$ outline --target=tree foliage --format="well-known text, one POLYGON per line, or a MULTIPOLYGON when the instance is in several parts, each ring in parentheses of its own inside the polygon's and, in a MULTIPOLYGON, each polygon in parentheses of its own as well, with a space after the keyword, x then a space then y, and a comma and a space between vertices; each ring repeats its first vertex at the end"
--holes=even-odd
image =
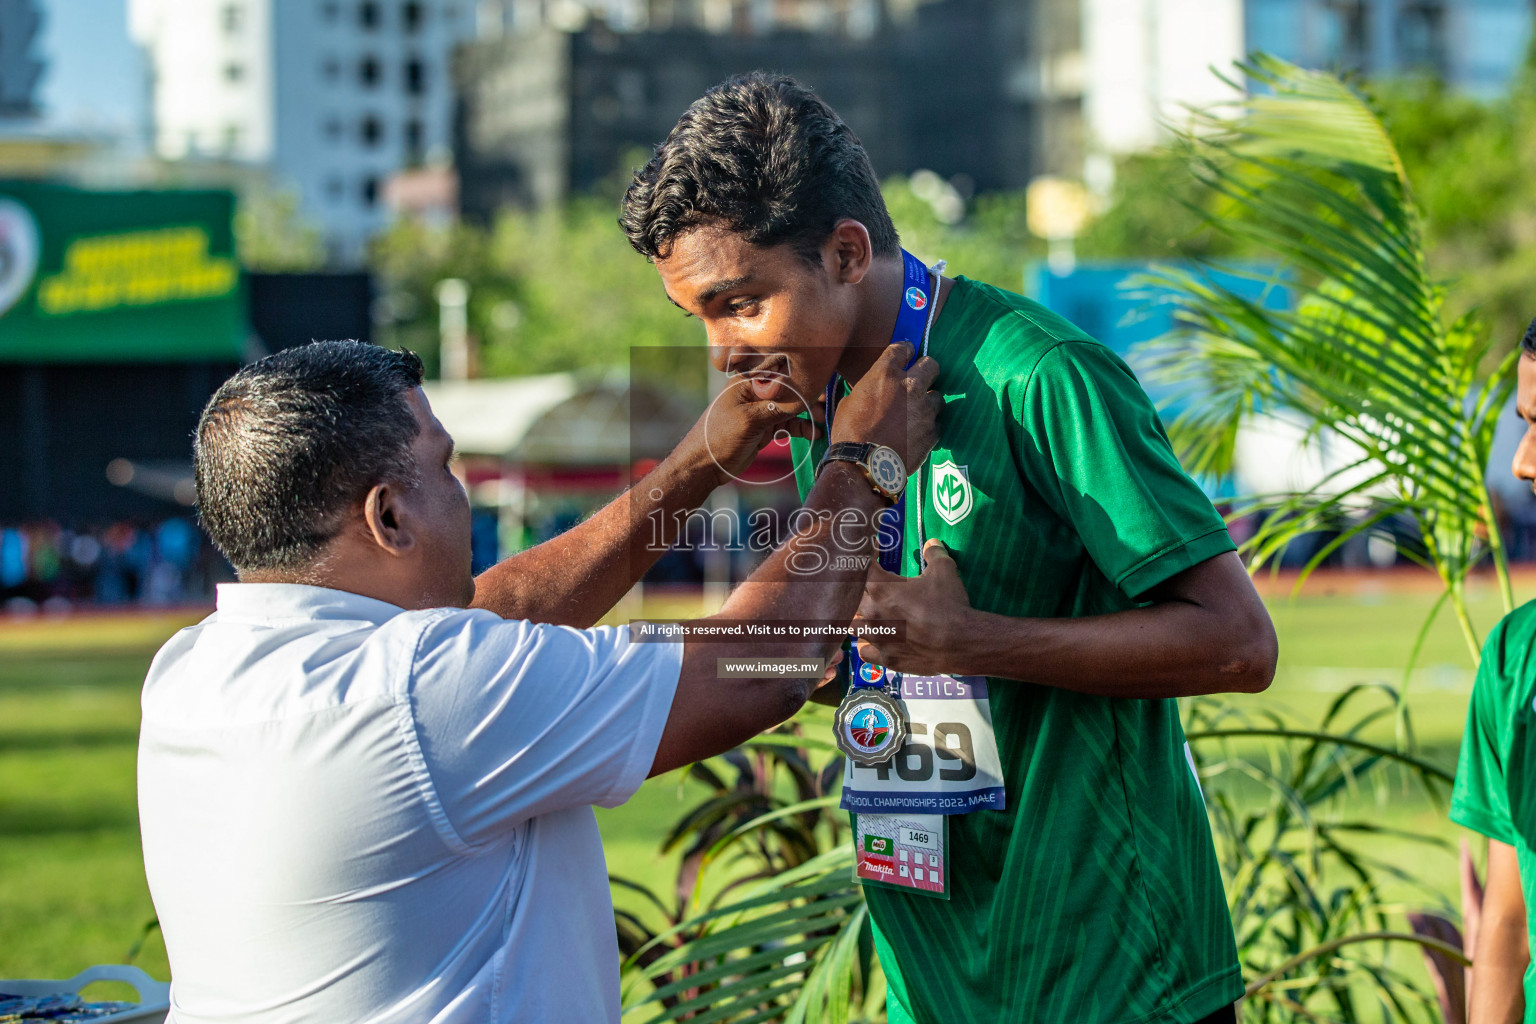
POLYGON ((1487 101, 1456 94, 1438 80, 1426 78, 1375 82, 1366 86, 1398 148, 1423 216, 1428 264, 1433 274, 1459 278, 1451 308, 1457 314, 1476 309, 1492 327, 1497 355, 1513 347, 1536 308, 1530 294, 1530 282, 1536 274, 1536 180, 1529 171, 1536 163, 1536 70, 1529 63, 1506 94, 1487 101))
POLYGON ((1027 229, 1025 194, 1021 191, 1001 191, 974 196, 965 204, 962 216, 950 224, 940 214, 946 212, 941 205, 919 195, 913 188, 920 175, 909 178, 891 178, 883 186, 884 197, 904 247, 929 263, 942 259, 948 263, 947 275, 960 275, 1012 291, 1019 291, 1026 261, 1044 256, 1043 243, 1031 236, 1027 229))
POLYGON ((241 265, 247 270, 266 273, 295 273, 317 270, 326 264, 325 245, 319 228, 303 217, 296 194, 252 185, 241 190, 234 223, 236 245, 241 265))
POLYGON ((1210 258, 1232 255, 1242 248, 1232 237, 1211 229, 1206 215, 1219 209, 1219 198, 1191 172, 1187 150, 1177 145, 1124 157, 1117 163, 1115 178, 1104 210, 1087 228, 1076 247, 1080 258, 1113 260, 1140 259, 1210 258))
MULTIPOLYGON (((616 223, 618 199, 604 191, 540 211, 505 209, 489 229, 460 222, 440 226, 404 217, 376 240, 370 257, 383 294, 382 342, 413 349, 435 366, 438 343, 438 309, 433 289, 443 278, 463 278, 470 286, 468 317, 483 376, 507 376, 627 365, 631 347, 697 348, 705 342, 702 328, 668 301, 655 269, 631 248, 616 223)), ((901 178, 888 183, 886 193, 905 245, 928 260, 946 259, 954 272, 1016 291, 1024 262, 1039 246, 1025 230, 1022 192, 979 197, 961 222, 947 225, 901 178)))
POLYGON ((519 375, 626 365, 631 346, 700 346, 703 332, 667 300, 655 270, 629 247, 616 224, 613 203, 585 196, 558 208, 535 212, 507 209, 489 229, 463 223, 438 226, 404 218, 376 241, 372 262, 380 276, 387 318, 383 333, 386 344, 409 347, 435 362, 438 344, 438 309, 433 288, 443 278, 461 278, 469 284, 468 325, 478 351, 480 372, 487 376, 519 375))

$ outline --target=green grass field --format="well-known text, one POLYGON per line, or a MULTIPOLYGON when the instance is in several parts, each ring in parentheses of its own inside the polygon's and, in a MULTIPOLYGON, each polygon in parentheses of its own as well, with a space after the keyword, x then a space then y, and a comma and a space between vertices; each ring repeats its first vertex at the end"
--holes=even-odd
MULTIPOLYGON (((0 623, 0 978, 65 977, 92 963, 122 961, 153 916, 139 853, 134 787, 138 687, 155 649, 186 617, 121 617, 0 623)), ((1348 587, 1316 586, 1300 598, 1270 598, 1281 639, 1281 673, 1268 694, 1250 700, 1284 707, 1311 722, 1344 685, 1377 680, 1398 685, 1414 633, 1433 602, 1433 592, 1352 581, 1348 587)), ((1470 660, 1458 630, 1447 615, 1432 630, 1411 685, 1411 702, 1425 754, 1440 764, 1453 766, 1471 678, 1470 660)), ((675 871, 675 861, 658 853, 662 836, 690 799, 675 777, 652 780, 629 805, 599 813, 611 871, 663 889, 675 871)), ((1377 798, 1374 814, 1384 822, 1454 839, 1458 832, 1421 796, 1377 798)), ((1403 848, 1402 857, 1454 902, 1454 859, 1403 848)), ((163 946, 154 933, 134 961, 159 978, 169 975, 163 946)), ((1497 620, 1498 605, 1486 588, 1475 595, 1473 614, 1480 630, 1497 620)), ((656 615, 678 614, 676 604, 646 609, 656 615)), ((1536 585, 1521 584, 1519 597, 1536 596, 1536 585)), ((1391 858, 1396 847, 1386 843, 1380 852, 1391 858)))

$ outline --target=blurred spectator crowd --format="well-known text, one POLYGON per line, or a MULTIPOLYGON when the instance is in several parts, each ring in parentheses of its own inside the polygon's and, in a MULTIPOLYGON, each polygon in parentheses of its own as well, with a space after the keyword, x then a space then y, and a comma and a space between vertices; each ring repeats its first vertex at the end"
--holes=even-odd
POLYGON ((159 607, 211 603, 215 583, 233 578, 225 562, 189 517, 175 517, 156 521, 123 521, 100 527, 67 528, 53 521, 0 526, 0 610, 14 614, 63 611, 82 605, 134 605, 159 607))
MULTIPOLYGON (((159 607, 212 604, 216 583, 234 580, 232 569, 188 515, 152 521, 121 521, 104 526, 66 527, 52 521, 0 526, 0 614, 59 612, 90 606, 159 607)), ((698 585, 710 574, 705 565, 713 557, 727 560, 720 568, 732 581, 744 578, 762 558, 762 551, 751 550, 737 530, 727 530, 728 536, 710 538, 702 516, 688 520, 686 536, 644 576, 648 583, 698 585)), ((476 509, 473 520, 474 570, 477 574, 508 553, 554 537, 582 520, 584 511, 573 504, 557 506, 514 537, 500 537, 495 511, 476 509)), ((1410 523, 1392 519, 1373 537, 1360 536, 1331 552, 1322 564, 1335 569, 1383 568, 1413 560, 1410 553, 1423 547, 1410 523)), ((1514 503, 1495 492, 1493 504, 1512 562, 1536 561, 1536 504, 1527 493, 1514 503)), ((1322 530, 1299 539, 1277 560, 1282 568, 1298 569, 1338 534, 1322 530)), ((1252 535, 1255 523, 1246 516, 1229 524, 1236 541, 1252 535)), ((726 521, 744 521, 751 509, 739 508, 726 521)), ((773 510, 786 518, 795 508, 793 501, 773 510)))

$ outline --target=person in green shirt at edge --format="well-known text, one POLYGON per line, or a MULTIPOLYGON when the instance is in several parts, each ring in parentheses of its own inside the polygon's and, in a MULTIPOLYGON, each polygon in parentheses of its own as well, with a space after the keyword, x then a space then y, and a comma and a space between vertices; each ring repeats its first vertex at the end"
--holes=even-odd
MULTIPOLYGON (((939 445, 909 483, 901 583, 872 566, 861 615, 906 621, 903 644, 860 648, 868 661, 904 672, 985 675, 1006 790, 1006 811, 980 810, 950 817, 948 901, 866 885, 892 1022, 1076 1024, 1231 1021, 1243 984, 1209 824, 1173 697, 1264 690, 1278 656, 1274 630, 1216 510, 1178 463, 1151 403, 1123 361, 1066 320, 1026 298, 965 279, 936 276, 938 302, 926 348, 941 368, 935 390, 945 395, 939 445), (965 468, 972 507, 952 524, 939 515, 928 489, 943 462, 965 468), (925 545, 921 572, 914 522, 919 504, 925 545)), ((891 340, 905 278, 902 252, 867 155, 850 129, 814 93, 791 79, 758 72, 726 80, 692 105, 627 189, 620 221, 633 246, 656 265, 669 300, 703 321, 715 367, 747 378, 760 398, 820 396, 835 373, 856 382, 891 340)), ((797 449, 803 487, 817 461, 797 449)))
MULTIPOLYGON (((1536 882, 1536 778, 1524 778, 1528 763, 1536 770, 1536 602, 1529 602, 1504 617, 1489 634, 1484 646, 1471 696, 1450 808, 1450 820, 1489 837, 1486 886, 1473 956, 1468 1024, 1503 1024, 1536 1019, 1526 1006, 1536 1007, 1536 974, 1530 966, 1527 901, 1536 882)), ((1534 319, 1522 339, 1515 408, 1528 427, 1512 463, 1513 476, 1536 485, 1536 323, 1534 319)))

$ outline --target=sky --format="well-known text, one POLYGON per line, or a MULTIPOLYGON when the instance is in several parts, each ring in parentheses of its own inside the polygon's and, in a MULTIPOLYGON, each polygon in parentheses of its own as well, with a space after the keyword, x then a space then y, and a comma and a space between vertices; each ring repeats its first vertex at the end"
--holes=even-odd
POLYGON ((47 64, 40 90, 45 126, 66 130, 110 133, 142 139, 148 104, 148 81, 142 57, 128 36, 126 0, 41 0, 44 22, 37 50, 47 64))

